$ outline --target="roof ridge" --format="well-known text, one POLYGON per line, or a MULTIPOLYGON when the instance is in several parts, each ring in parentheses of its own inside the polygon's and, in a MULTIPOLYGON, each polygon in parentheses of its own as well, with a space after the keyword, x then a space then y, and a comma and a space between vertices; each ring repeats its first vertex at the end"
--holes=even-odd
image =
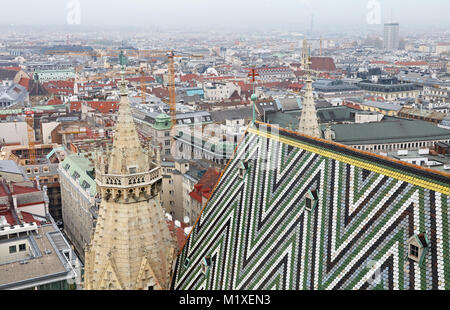
MULTIPOLYGON (((294 131, 281 127, 277 127, 278 130, 282 131, 312 140, 337 147, 343 149, 362 155, 372 157, 378 159, 384 160, 395 164, 399 164, 413 169, 420 170, 424 172, 443 176, 450 179, 450 174, 443 172, 423 167, 405 162, 391 158, 386 156, 380 155, 365 151, 356 149, 352 147, 346 145, 331 141, 325 140, 320 138, 316 138, 294 131)), ((275 127, 273 125, 257 121, 255 122, 259 125, 264 125, 270 127, 275 127)))

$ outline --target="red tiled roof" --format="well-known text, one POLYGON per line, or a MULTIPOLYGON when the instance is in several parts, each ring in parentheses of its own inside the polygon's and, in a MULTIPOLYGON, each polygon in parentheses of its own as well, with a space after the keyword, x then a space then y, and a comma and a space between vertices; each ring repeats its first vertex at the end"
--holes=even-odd
POLYGON ((19 82, 20 85, 26 88, 27 91, 29 91, 30 81, 31 79, 30 78, 22 77, 21 78, 19 82))
POLYGON ((354 109, 361 110, 361 107, 359 105, 347 102, 346 101, 345 105, 350 108, 354 109))
POLYGON ((70 112, 77 111, 77 112, 81 110, 81 102, 77 101, 74 101, 70 102, 70 112))
POLYGON ((194 191, 193 191, 189 193, 190 196, 197 201, 201 203, 202 202, 202 198, 198 192, 194 191))
POLYGON ((50 81, 43 83, 43 86, 47 88, 64 88, 73 89, 74 87, 75 82, 72 80, 63 80, 65 81, 60 80, 56 80, 54 81, 50 81))
MULTIPOLYGON (((151 76, 144 76, 144 77, 128 77, 125 79, 129 82, 140 82, 142 78, 144 79, 144 82, 153 82, 156 80, 151 76)), ((116 82, 120 81, 120 79, 116 79, 116 82)))
POLYGON ((196 81, 200 79, 200 75, 199 77, 197 74, 188 74, 180 76, 180 78, 181 82, 196 81))
POLYGON ((12 184, 13 188, 13 194, 22 194, 35 192, 39 192, 40 191, 36 188, 32 187, 19 186, 14 184, 12 184))
POLYGON ((4 69, 14 71, 20 71, 22 70, 21 67, 2 67, 2 69, 4 69))
POLYGON ((90 101, 86 103, 92 108, 101 113, 107 114, 105 113, 110 113, 111 109, 113 112, 113 113, 117 112, 118 108, 119 108, 118 101, 90 101))
POLYGON ((424 61, 410 61, 406 62, 396 62, 395 65, 400 66, 421 66, 428 65, 428 62, 424 61))
POLYGON ((332 71, 336 71, 336 67, 333 58, 329 57, 311 57, 311 68, 312 70, 321 71, 325 71, 329 72, 332 71))
POLYGON ((39 225, 42 223, 40 221, 35 219, 32 214, 25 212, 21 212, 23 218, 23 222, 27 223, 31 223, 33 222, 39 225))
POLYGON ((174 223, 174 221, 167 221, 167 226, 168 224, 169 229, 173 234, 174 232, 176 236, 179 249, 181 250, 184 244, 187 237, 187 236, 184 232, 184 228, 188 227, 187 226, 187 225, 183 223, 179 223, 181 224, 181 227, 176 227, 174 223))
POLYGON ((18 224, 12 214, 12 211, 10 210, 8 211, 0 212, 0 216, 4 216, 6 220, 9 225, 16 225, 18 224))
MULTIPOLYGON (((86 104, 97 111, 98 112, 106 114, 111 112, 109 111, 112 110, 114 114, 119 108, 118 101, 87 101, 86 104)), ((70 103, 70 111, 79 111, 81 110, 82 102, 78 101, 73 101, 71 102, 70 103)))
POLYGON ((159 98, 163 98, 169 96, 169 90, 166 88, 160 87, 156 87, 158 88, 154 88, 149 92, 159 98))
POLYGON ((64 103, 59 99, 60 98, 55 97, 53 98, 52 99, 48 101, 47 105, 60 105, 64 103))
POLYGON ((289 87, 289 89, 296 90, 301 90, 304 86, 304 84, 296 83, 292 83, 289 87))
MULTIPOLYGON (((283 67, 265 67, 255 68, 255 69, 257 72, 262 71, 274 71, 285 70, 289 71, 291 70, 290 68, 286 66, 281 66, 283 67)), ((250 71, 254 68, 245 68, 245 70, 250 71)))
POLYGON ((189 194, 192 198, 201 203, 202 201, 202 196, 208 199, 211 193, 211 191, 214 186, 217 182, 219 178, 220 174, 218 171, 213 168, 209 168, 205 173, 201 179, 199 181, 194 187, 194 191, 193 191, 189 194))

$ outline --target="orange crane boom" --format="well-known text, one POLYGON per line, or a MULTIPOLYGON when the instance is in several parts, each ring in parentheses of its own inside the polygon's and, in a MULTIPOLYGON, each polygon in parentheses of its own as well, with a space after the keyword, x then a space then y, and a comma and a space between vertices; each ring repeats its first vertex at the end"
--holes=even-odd
POLYGON ((27 128, 28 137, 29 153, 29 164, 33 165, 36 164, 36 156, 35 143, 34 122, 33 112, 27 110, 26 115, 26 121, 28 125, 27 128))
POLYGON ((176 124, 176 98, 175 79, 174 58, 174 53, 172 52, 168 54, 169 62, 168 66, 169 80, 169 84, 168 82, 169 90, 170 114, 171 114, 172 126, 173 128, 176 124))

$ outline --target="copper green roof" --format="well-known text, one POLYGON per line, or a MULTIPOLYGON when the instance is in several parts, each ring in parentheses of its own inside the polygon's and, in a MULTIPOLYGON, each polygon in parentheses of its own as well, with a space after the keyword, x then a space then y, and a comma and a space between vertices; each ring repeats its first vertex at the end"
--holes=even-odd
POLYGON ((159 130, 167 130, 171 128, 171 117, 166 114, 162 113, 155 118, 155 124, 152 125, 154 129, 159 130))
POLYGON ((448 224, 448 208, 450 204, 450 175, 437 172, 307 136, 257 124, 250 127, 224 171, 195 224, 177 260, 172 285, 173 289, 202 290, 267 290, 271 289, 286 290, 358 290, 363 289, 412 290, 450 289, 450 264, 448 258, 450 239, 448 224), (429 241, 429 248, 420 261, 409 258, 411 237, 418 235, 429 241), (243 176, 241 165, 242 160, 248 161, 247 171, 243 176))
POLYGON ((62 168, 67 171, 67 172, 73 179, 75 172, 80 176, 78 177, 80 186, 83 186, 83 182, 85 182, 90 186, 86 189, 92 198, 96 195, 96 183, 94 179, 94 166, 90 160, 83 155, 86 155, 82 153, 80 154, 74 154, 68 155, 62 163, 62 168))

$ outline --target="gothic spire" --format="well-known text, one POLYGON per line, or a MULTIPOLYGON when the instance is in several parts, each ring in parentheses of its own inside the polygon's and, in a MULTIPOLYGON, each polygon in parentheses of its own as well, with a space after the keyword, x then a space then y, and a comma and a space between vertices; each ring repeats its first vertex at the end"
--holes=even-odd
POLYGON ((302 62, 304 71, 307 73, 307 76, 305 88, 305 92, 302 104, 302 111, 299 123, 299 132, 303 134, 311 136, 317 138, 321 138, 321 132, 319 126, 314 100, 311 73, 310 67, 311 63, 310 57, 307 46, 307 41, 305 40, 303 41, 302 62))

